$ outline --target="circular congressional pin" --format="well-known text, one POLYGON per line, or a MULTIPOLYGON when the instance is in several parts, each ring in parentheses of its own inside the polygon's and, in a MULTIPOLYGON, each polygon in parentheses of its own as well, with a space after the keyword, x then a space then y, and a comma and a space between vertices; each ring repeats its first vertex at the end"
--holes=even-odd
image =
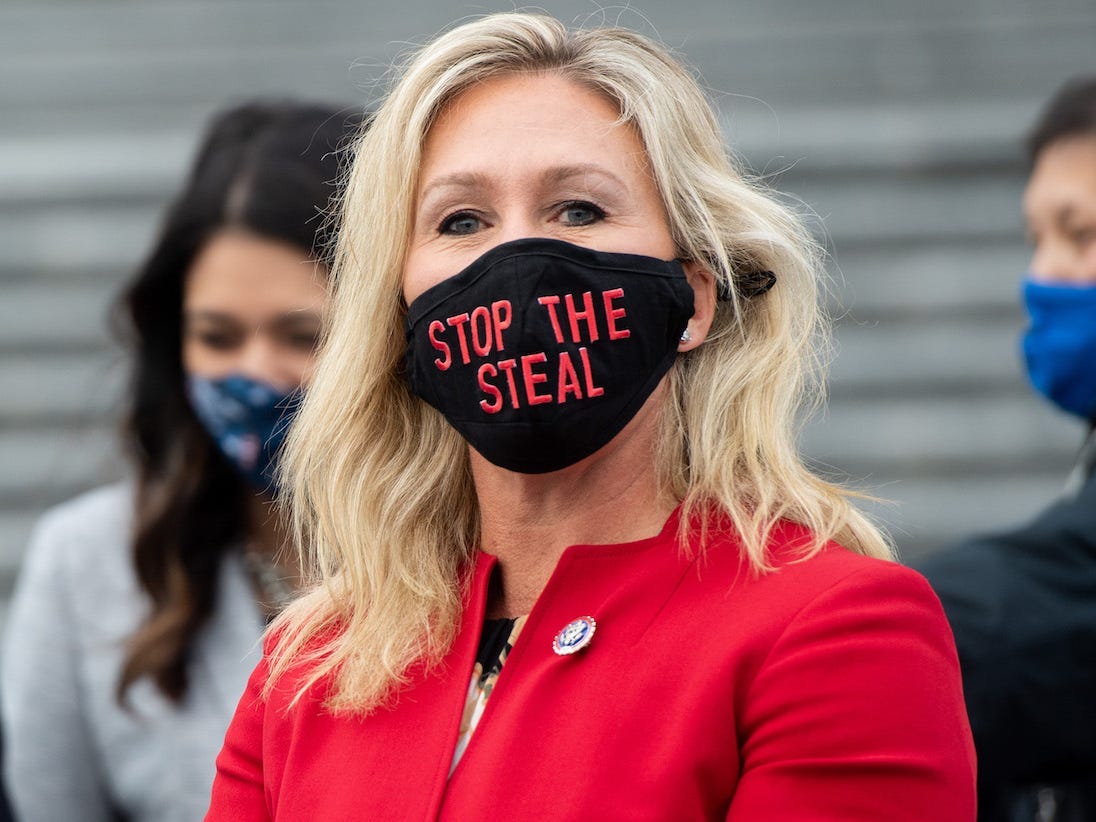
POLYGON ((585 616, 576 619, 566 625, 554 638, 552 648, 557 655, 568 655, 576 653, 589 645, 596 629, 596 622, 591 616, 585 616))

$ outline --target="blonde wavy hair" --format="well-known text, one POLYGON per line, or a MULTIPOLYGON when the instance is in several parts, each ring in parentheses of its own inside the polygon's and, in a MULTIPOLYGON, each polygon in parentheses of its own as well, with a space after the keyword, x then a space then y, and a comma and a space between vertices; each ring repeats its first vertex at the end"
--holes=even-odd
POLYGON ((557 20, 540 14, 502 13, 456 27, 412 55, 358 145, 347 183, 333 273, 334 307, 324 350, 285 452, 283 480, 312 588, 273 623, 268 688, 291 668, 306 672, 296 683, 296 698, 326 679, 326 705, 335 712, 370 712, 398 693, 414 668, 438 665, 454 639, 461 615, 464 569, 478 542, 478 508, 465 444, 437 411, 409 393, 402 366, 405 350, 402 269, 415 208, 414 198, 425 136, 441 110, 461 92, 489 78, 523 72, 555 74, 606 95, 642 139, 681 257, 701 261, 734 297, 719 304, 708 340, 679 359, 671 372, 654 466, 659 481, 683 504, 683 524, 694 514, 723 512, 736 529, 753 568, 767 570, 767 534, 781 518, 807 525, 817 537, 807 554, 833 538, 859 553, 889 558, 887 541, 848 501, 853 494, 813 476, 795 448, 804 400, 817 400, 820 357, 827 345, 819 305, 821 253, 797 217, 735 168, 722 142, 716 116, 695 79, 665 48, 634 32, 618 28, 569 30, 557 20), (735 281, 762 270, 776 272, 776 288, 753 299, 736 296, 735 281))

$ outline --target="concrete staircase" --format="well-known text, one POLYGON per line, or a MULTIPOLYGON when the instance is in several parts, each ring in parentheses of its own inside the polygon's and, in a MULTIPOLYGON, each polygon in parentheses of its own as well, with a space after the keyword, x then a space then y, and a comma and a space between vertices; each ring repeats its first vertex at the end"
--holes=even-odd
MULTIPOLYGON (((1017 142, 1041 103, 1065 76, 1096 71, 1096 9, 1090 0, 967 2, 932 0, 902 5, 855 0, 704 0, 689 4, 650 0, 646 19, 635 12, 593 12, 589 2, 541 2, 567 20, 605 19, 657 34, 697 66, 724 114, 728 137, 759 174, 817 214, 814 224, 831 249, 839 346, 828 409, 807 431, 804 447, 818 466, 895 502, 871 505, 908 557, 970 531, 1011 525, 1041 507, 1059 489, 1082 429, 1035 399, 1025 385, 1014 350, 1022 322, 1015 294, 1027 261, 1018 201, 1024 172, 1017 142)), ((33 522, 44 508, 122 472, 112 433, 125 367, 104 322, 111 300, 147 247, 163 204, 175 188, 204 117, 226 102, 256 95, 305 95, 361 105, 382 93, 385 69, 396 54, 462 16, 508 5, 500 0, 463 6, 422 1, 371 6, 346 0, 201 2, 91 0, 8 2, 0 7, 0 343, 0 599, 7 596, 33 522)))

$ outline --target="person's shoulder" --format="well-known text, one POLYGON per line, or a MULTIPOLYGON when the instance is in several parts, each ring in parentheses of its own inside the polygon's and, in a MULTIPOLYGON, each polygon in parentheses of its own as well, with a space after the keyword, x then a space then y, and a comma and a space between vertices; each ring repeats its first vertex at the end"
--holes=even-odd
POLYGON ((40 519, 36 531, 54 533, 87 532, 106 528, 127 527, 132 518, 133 500, 133 487, 130 483, 121 482, 92 489, 47 510, 40 519))
POLYGON ((833 609, 869 612, 877 607, 902 609, 909 607, 933 621, 944 621, 939 601, 926 580, 920 573, 893 560, 861 555, 831 540, 820 545, 809 530, 793 523, 781 523, 773 530, 769 543, 769 570, 761 571, 750 568, 741 555, 741 548, 729 539, 713 543, 709 548, 703 573, 714 606, 735 611, 734 620, 745 618, 759 621, 769 628, 789 624, 801 616, 833 609))
POLYGON ((143 603, 140 597, 129 549, 132 514, 131 486, 123 484, 94 489, 51 509, 42 516, 31 535, 13 593, 6 633, 37 636, 45 632, 74 630, 81 644, 93 637, 106 638, 112 642, 132 630, 143 603))
POLYGON ((33 530, 28 548, 27 562, 64 567, 71 571, 89 570, 93 572, 111 564, 113 559, 126 558, 133 516, 133 486, 128 483, 122 482, 91 490, 48 510, 40 519, 33 530))
MULTIPOLYGON (((855 552, 832 540, 820 543, 807 527, 784 520, 773 528, 767 546, 768 571, 740 570, 737 576, 756 586, 776 586, 782 589, 784 598, 810 597, 816 593, 829 590, 840 584, 863 585, 877 581, 911 589, 926 589, 927 584, 923 576, 893 559, 873 557, 855 552)), ((726 563, 742 549, 730 539, 725 537, 713 546, 712 556, 723 556, 726 563)))

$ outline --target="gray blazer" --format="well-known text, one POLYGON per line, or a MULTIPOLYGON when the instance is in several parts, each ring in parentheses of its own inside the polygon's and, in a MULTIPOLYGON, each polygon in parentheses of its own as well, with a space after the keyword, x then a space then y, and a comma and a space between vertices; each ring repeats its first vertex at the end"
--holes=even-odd
POLYGON ((116 703, 115 690, 125 642, 145 614, 147 602, 136 581, 129 557, 133 488, 119 484, 93 491, 48 512, 35 529, 8 618, 0 674, 0 697, 4 727, 4 777, 18 818, 27 822, 131 820, 135 822, 194 822, 204 815, 224 734, 249 675, 259 658, 263 622, 239 557, 231 553, 221 572, 219 597, 214 617, 200 637, 191 666, 189 690, 183 705, 174 707, 145 679, 129 691, 133 712, 126 712, 116 703))

